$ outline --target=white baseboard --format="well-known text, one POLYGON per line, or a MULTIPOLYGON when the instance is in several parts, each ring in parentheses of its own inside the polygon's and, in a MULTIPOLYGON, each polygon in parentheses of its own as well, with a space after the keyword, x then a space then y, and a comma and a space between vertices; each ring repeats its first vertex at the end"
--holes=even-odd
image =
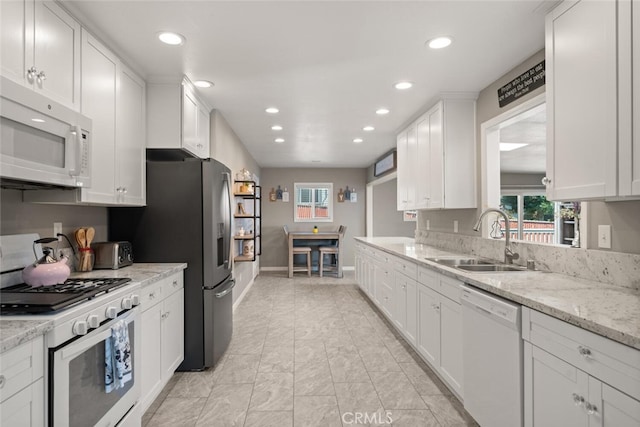
POLYGON ((252 278, 245 288, 242 293, 238 298, 233 304, 233 312, 234 312, 250 289, 253 285, 255 281, 255 278, 252 278))

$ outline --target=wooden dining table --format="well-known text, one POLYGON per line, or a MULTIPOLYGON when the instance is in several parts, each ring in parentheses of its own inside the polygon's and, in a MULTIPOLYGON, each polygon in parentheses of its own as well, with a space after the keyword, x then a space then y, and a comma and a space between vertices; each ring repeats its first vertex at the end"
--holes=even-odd
MULTIPOLYGON (((337 231, 320 231, 316 233, 309 231, 290 231, 288 235, 288 276, 289 278, 293 277, 293 252, 294 242, 297 240, 301 241, 322 240, 329 240, 336 241, 340 248, 342 245, 342 235, 337 231)), ((343 265, 342 260, 343 255, 341 249, 338 253, 338 271, 337 273, 338 277, 343 277, 342 266, 343 265)), ((312 251, 314 251, 312 243, 308 245, 312 247, 312 251)), ((316 251, 318 246, 320 245, 316 245, 316 251)))

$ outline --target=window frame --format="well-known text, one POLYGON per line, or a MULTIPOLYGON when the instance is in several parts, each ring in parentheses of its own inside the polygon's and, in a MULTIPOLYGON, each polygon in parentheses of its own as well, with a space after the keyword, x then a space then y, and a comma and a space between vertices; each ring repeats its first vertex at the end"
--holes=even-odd
MULTIPOLYGON (((312 222, 333 222, 333 206, 334 202, 333 197, 333 183, 305 182, 294 182, 293 209, 294 222, 303 222, 307 223, 312 222), (298 201, 297 197, 299 189, 309 189, 313 190, 320 189, 328 189, 328 218, 298 218, 298 201)), ((311 214, 315 216, 315 208, 316 204, 315 195, 315 191, 311 191, 312 197, 311 206, 312 204, 311 214)))

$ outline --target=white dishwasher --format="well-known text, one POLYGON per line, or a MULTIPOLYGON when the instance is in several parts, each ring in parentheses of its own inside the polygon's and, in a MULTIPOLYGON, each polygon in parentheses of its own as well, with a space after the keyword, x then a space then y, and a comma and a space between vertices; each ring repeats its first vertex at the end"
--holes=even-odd
POLYGON ((463 350, 464 407, 482 427, 515 427, 523 425, 523 344, 521 338, 521 306, 481 291, 465 284, 462 288, 463 322, 463 350))

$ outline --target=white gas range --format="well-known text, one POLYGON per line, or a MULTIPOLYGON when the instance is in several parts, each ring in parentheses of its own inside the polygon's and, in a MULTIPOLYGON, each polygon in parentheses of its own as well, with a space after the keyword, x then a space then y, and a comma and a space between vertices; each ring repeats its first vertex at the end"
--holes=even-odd
POLYGON ((63 284, 35 289, 19 283, 20 269, 16 265, 33 262, 33 253, 25 248, 23 242, 35 240, 31 236, 12 239, 8 236, 2 236, 2 288, 0 292, 0 305, 3 320, 36 320, 51 321, 52 329, 44 336, 46 352, 47 425, 57 427, 94 425, 103 426, 113 426, 122 421, 133 408, 140 395, 139 356, 140 326, 138 321, 140 284, 127 278, 73 277, 63 284), (16 241, 21 243, 23 247, 14 248, 16 241))

